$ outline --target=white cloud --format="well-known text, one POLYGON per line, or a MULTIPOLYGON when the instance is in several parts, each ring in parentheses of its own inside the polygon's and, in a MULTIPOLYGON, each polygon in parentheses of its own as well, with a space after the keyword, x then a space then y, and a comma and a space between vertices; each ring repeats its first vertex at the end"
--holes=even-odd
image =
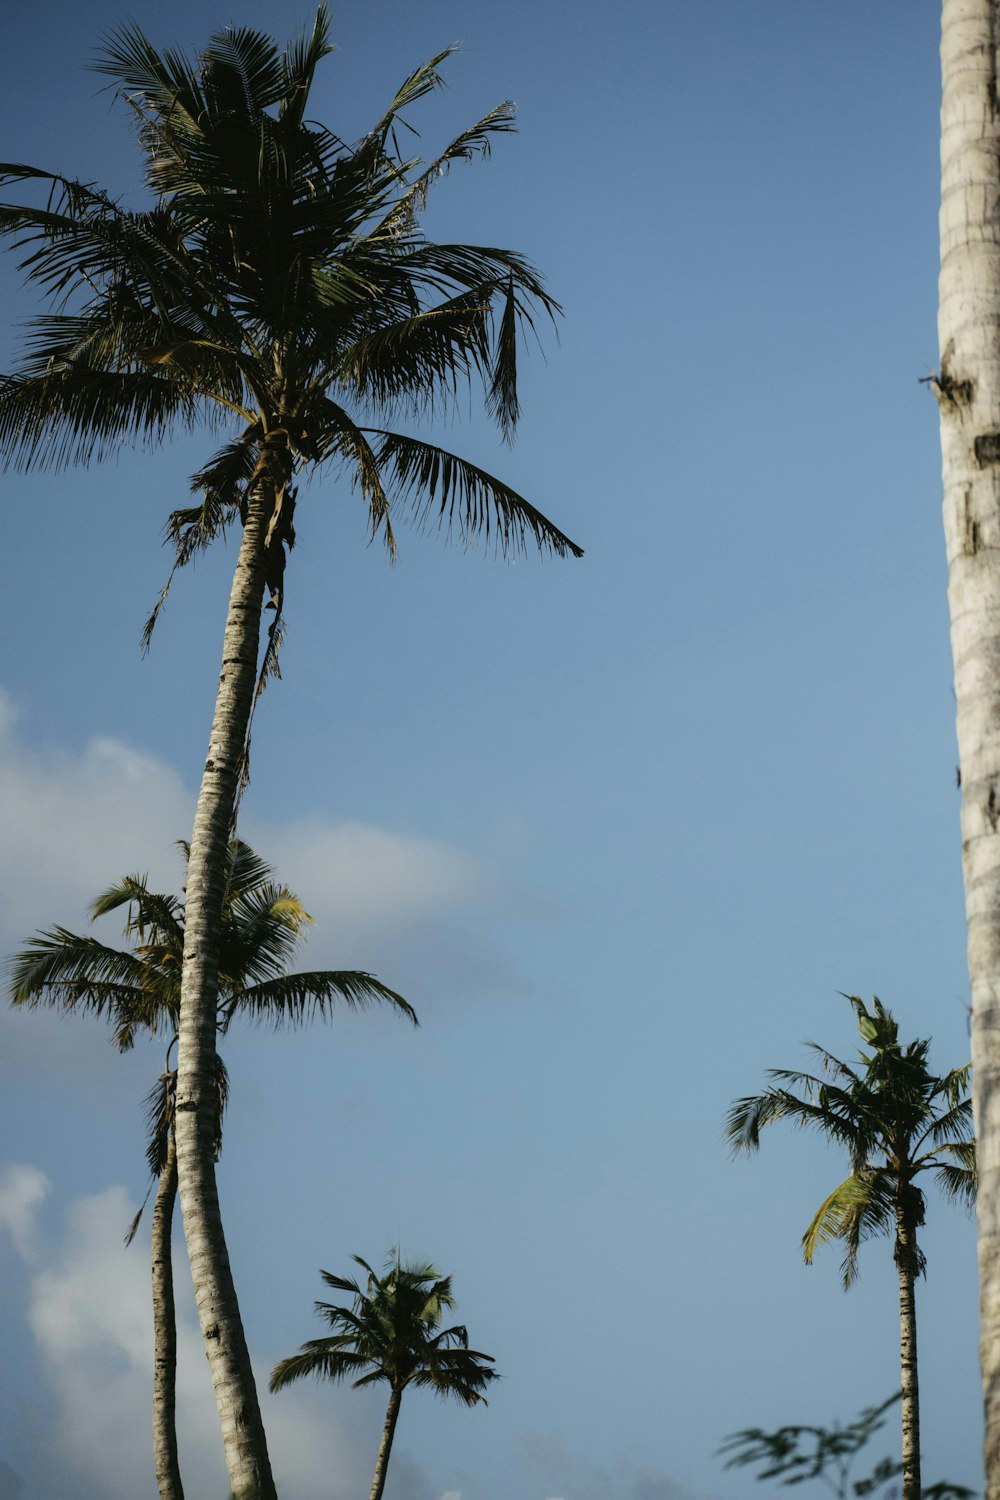
MULTIPOLYGON (((42 1243, 33 1235, 27 1316, 54 1396, 50 1433, 64 1472, 109 1500, 129 1500, 152 1489, 150 1418, 152 1336, 147 1259, 139 1242, 126 1251, 121 1238, 134 1209, 123 1188, 116 1186, 72 1202, 66 1213, 63 1234, 56 1244, 42 1243)), ((374 1439, 360 1451, 332 1417, 328 1405, 308 1391, 269 1401, 264 1392, 270 1361, 256 1362, 273 1464, 283 1500, 347 1500, 367 1485, 374 1439)), ((177 1255, 175 1266, 178 1306, 177 1420, 182 1472, 188 1494, 223 1495, 227 1489, 214 1401, 182 1254, 177 1255)), ((0 1225, 15 1239, 32 1223, 33 1206, 49 1184, 35 1167, 10 1168, 2 1177, 0 1225)))
POLYGON ((694 1492, 671 1476, 624 1462, 611 1471, 572 1455, 555 1437, 527 1433, 520 1440, 521 1457, 542 1493, 551 1498, 567 1496, 572 1500, 700 1500, 694 1492))
MULTIPOLYGON (((5 859, 0 874, 4 937, 15 942, 38 927, 57 921, 80 923, 85 907, 99 889, 127 871, 148 871, 153 881, 175 890, 182 880, 175 842, 189 833, 195 800, 175 770, 160 758, 107 737, 92 739, 80 752, 37 751, 18 737, 16 707, 0 688, 0 826, 4 827, 5 859)), ((434 840, 353 822, 332 825, 313 820, 280 827, 248 816, 246 833, 286 882, 301 893, 314 917, 335 919, 339 933, 407 926, 486 894, 488 883, 482 866, 468 856, 434 840)))
POLYGON ((352 936, 378 930, 406 927, 435 916, 442 910, 482 898, 489 884, 482 868, 472 859, 436 841, 351 822, 334 826, 300 823, 284 829, 261 827, 258 841, 254 821, 247 820, 255 846, 262 848, 281 876, 302 897, 321 932, 325 927, 352 936))
MULTIPOLYGON (((86 908, 97 893, 127 872, 147 873, 154 888, 177 891, 184 881, 177 840, 189 834, 195 800, 175 770, 160 758, 107 737, 95 738, 78 751, 38 749, 19 731, 15 704, 0 688, 0 825, 4 830, 4 859, 0 866, 0 952, 14 952, 34 931, 60 923, 77 932, 87 927, 86 908)), ((298 893, 314 919, 307 963, 377 970, 398 941, 424 935, 433 947, 436 926, 455 909, 493 896, 488 872, 480 861, 433 839, 354 822, 335 824, 314 820, 282 826, 247 816, 243 833, 275 868, 278 877, 298 893)), ((54 1017, 13 1015, 0 1007, 6 1070, 20 1073, 74 1069, 85 1051, 87 1067, 106 1073, 115 1062, 99 1027, 68 1027, 54 1017)), ((460 953, 464 934, 457 932, 443 945, 448 953, 460 953)), ((119 935, 110 917, 104 935, 113 943, 119 935)), ((480 968, 488 975, 492 960, 480 952, 480 968)), ((462 952, 463 965, 474 968, 475 956, 462 952)))
POLYGON ((177 774, 161 761, 108 738, 93 739, 78 753, 39 750, 25 745, 16 732, 16 713, 9 696, 0 691, 0 824, 4 829, 5 856, 0 874, 0 907, 3 911, 3 940, 12 945, 37 928, 56 921, 79 925, 86 904, 98 891, 125 872, 148 871, 155 880, 176 879, 176 857, 172 845, 190 824, 194 804, 177 774))
POLYGON ((10 1164, 0 1174, 0 1230, 8 1233, 16 1251, 26 1260, 30 1259, 34 1247, 36 1231, 36 1210, 49 1191, 50 1184, 43 1172, 31 1165, 10 1164))

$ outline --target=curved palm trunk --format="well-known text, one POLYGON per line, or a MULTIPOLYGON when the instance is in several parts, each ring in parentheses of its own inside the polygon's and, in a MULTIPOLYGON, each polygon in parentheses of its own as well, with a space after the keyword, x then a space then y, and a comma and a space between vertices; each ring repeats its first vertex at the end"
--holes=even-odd
POLYGON ((159 1180, 152 1218, 152 1293, 154 1330, 153 1446, 155 1471, 160 1500, 184 1500, 179 1468, 175 1417, 176 1397, 176 1324, 173 1283, 171 1238, 177 1186, 176 1144, 170 1132, 167 1160, 159 1180))
POLYGON ((973 1098, 979 1161, 980 1354, 984 1393, 987 1500, 1000 1500, 1000 112, 997 87, 998 0, 944 0, 942 36, 942 176, 939 338, 941 367, 934 389, 940 406, 944 483, 944 508, 962 798, 963 861, 972 1006, 973 1098))
POLYGON ((250 500, 231 591, 224 637, 223 659, 207 757, 198 800, 187 875, 175 1125, 179 1184, 184 1226, 200 1324, 213 1381, 234 1500, 276 1500, 260 1410, 220 1216, 214 1159, 217 1115, 216 1024, 219 932, 227 847, 246 734, 255 689, 263 596, 265 539, 274 497, 271 487, 260 484, 250 500))
POLYGON ((402 1390, 392 1388, 376 1461, 376 1467, 369 1500, 381 1500, 384 1487, 394 1434, 401 1404, 402 1390))
POLYGON ((920 1433, 916 1311, 915 1307, 916 1245, 912 1229, 906 1223, 901 1213, 897 1215, 896 1259, 899 1283, 901 1383, 902 1403, 902 1451, 903 1475, 902 1500, 921 1500, 920 1433))

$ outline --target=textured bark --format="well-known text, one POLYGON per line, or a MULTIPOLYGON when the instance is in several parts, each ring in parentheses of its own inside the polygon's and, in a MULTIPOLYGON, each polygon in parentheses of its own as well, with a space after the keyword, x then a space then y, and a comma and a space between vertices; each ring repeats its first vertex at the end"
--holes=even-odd
POLYGON ((228 841, 247 728, 255 690, 264 586, 264 555, 268 521, 274 507, 273 489, 260 483, 250 501, 232 586, 225 629, 223 659, 207 757, 196 812, 187 876, 175 1126, 180 1197, 198 1314, 215 1393, 234 1500, 276 1500, 257 1395, 221 1221, 215 1172, 218 943, 228 841))
POLYGON ((160 1500, 184 1500, 179 1467, 175 1418, 176 1398, 176 1357, 177 1347, 171 1240, 177 1185, 177 1171, 175 1143, 171 1132, 168 1144, 168 1157, 159 1180, 152 1220, 152 1291, 154 1338, 153 1448, 155 1471, 160 1500))
POLYGON ((962 841, 972 1008, 973 1099, 979 1162, 978 1234, 980 1281, 980 1353, 984 1393, 987 1500, 1000 1500, 1000 122, 997 99, 998 0, 944 0, 942 36, 942 174, 940 306, 940 372, 934 387, 941 414, 945 524, 962 798, 962 841))
POLYGON ((903 1477, 902 1500, 921 1500, 920 1432, 915 1287, 917 1252, 914 1234, 900 1214, 897 1219, 896 1258, 899 1282, 901 1384, 902 1402, 902 1451, 903 1477))
POLYGON ((391 1393, 377 1457, 374 1477, 369 1500, 381 1500, 386 1478, 389 1459, 401 1402, 402 1391, 394 1388, 391 1393))

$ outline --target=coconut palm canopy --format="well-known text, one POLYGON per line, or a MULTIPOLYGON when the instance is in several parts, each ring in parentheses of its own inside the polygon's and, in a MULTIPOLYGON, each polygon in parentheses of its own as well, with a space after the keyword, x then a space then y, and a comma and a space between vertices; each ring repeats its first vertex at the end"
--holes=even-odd
MULTIPOLYGON (((58 926, 35 935, 9 963, 11 1004, 30 1009, 44 1007, 93 1015, 107 1022, 118 1050, 129 1051, 140 1034, 167 1038, 167 1071, 148 1096, 148 1163, 154 1177, 162 1171, 172 1119, 176 1074, 171 1065, 179 1018, 181 965, 184 934, 184 899, 149 889, 146 876, 129 875, 106 890, 90 904, 92 921, 124 909, 124 949, 58 926)), ((329 1019, 339 1007, 360 1008, 384 1002, 415 1023, 417 1014, 402 996, 365 971, 288 971, 288 965, 311 919, 297 895, 273 879, 273 868, 241 839, 229 843, 221 926, 218 1031, 224 1037, 235 1017, 276 1027, 304 1025, 315 1019, 329 1019)), ((229 1091, 225 1068, 219 1067, 219 1096, 222 1109, 229 1091)))
POLYGON ((440 1396, 454 1396, 468 1406, 486 1400, 482 1393, 495 1377, 491 1357, 469 1348, 467 1329, 458 1324, 442 1328, 443 1316, 455 1306, 451 1276, 442 1276, 432 1265, 414 1261, 403 1264, 397 1250, 389 1256, 381 1277, 361 1256, 352 1257, 368 1276, 365 1284, 321 1270, 323 1281, 332 1289, 352 1295, 351 1306, 316 1302, 316 1312, 334 1330, 329 1336, 306 1343, 300 1353, 281 1362, 272 1374, 271 1386, 275 1391, 307 1375, 338 1381, 348 1379, 355 1388, 381 1382, 400 1392, 410 1385, 429 1388, 440 1396))
POLYGON ((465 1325, 440 1326, 454 1305, 450 1276, 442 1276, 431 1263, 401 1261, 398 1249, 390 1253, 381 1277, 361 1256, 352 1257, 367 1274, 367 1285, 322 1270, 323 1281, 334 1290, 351 1294, 351 1305, 316 1303, 316 1312, 332 1329, 331 1335, 304 1344, 298 1354, 279 1362, 271 1376, 271 1389, 275 1392, 306 1376, 350 1381, 354 1389, 381 1383, 389 1386, 387 1413, 376 1457, 370 1500, 382 1500, 403 1393, 410 1386, 428 1388, 441 1397, 454 1396, 468 1407, 487 1402, 483 1392, 497 1376, 492 1357, 470 1348, 465 1325))
MULTIPOLYGON (((845 1287, 857 1277, 860 1244, 876 1235, 896 1236, 898 1207, 915 1230, 925 1222, 925 1195, 917 1180, 929 1172, 945 1195, 971 1207, 976 1196, 976 1161, 970 1096, 971 1064, 966 1064, 938 1077, 929 1070, 929 1040, 900 1044, 896 1019, 875 996, 870 1011, 860 997, 850 996, 863 1045, 857 1066, 848 1065, 814 1042, 809 1044, 824 1070, 822 1076, 788 1069, 769 1069, 769 1076, 779 1081, 759 1095, 738 1099, 727 1114, 726 1135, 735 1152, 757 1150, 762 1128, 784 1119, 819 1132, 849 1156, 851 1174, 824 1199, 802 1237, 804 1258, 809 1263, 818 1247, 836 1240, 844 1245, 842 1272, 845 1287)), ((925 1269, 925 1258, 915 1241, 908 1251, 896 1247, 897 1260, 904 1253, 913 1272, 925 1269)))
POLYGON ((310 117, 310 96, 317 68, 332 49, 327 11, 321 5, 313 29, 282 50, 264 33, 240 27, 217 34, 193 62, 174 49, 157 53, 138 27, 124 26, 107 41, 97 63, 132 109, 153 207, 130 209, 99 188, 35 166, 0 163, 0 185, 43 189, 44 208, 7 202, 0 210, 0 229, 16 249, 21 270, 50 299, 53 309, 30 325, 22 368, 0 386, 0 446, 16 464, 57 466, 103 458, 129 438, 156 445, 179 428, 229 429, 231 435, 191 481, 200 503, 172 514, 167 527, 181 565, 245 513, 249 495, 267 471, 284 495, 268 540, 267 582, 279 610, 285 555, 294 540, 292 479, 299 469, 320 466, 343 472, 363 497, 373 535, 395 552, 393 513, 409 502, 416 517, 511 550, 531 541, 561 554, 581 550, 522 497, 483 470, 377 419, 449 412, 473 377, 485 384, 488 408, 507 438, 518 423, 517 345, 521 331, 559 310, 528 261, 513 250, 429 241, 419 223, 429 193, 453 163, 489 153, 493 140, 514 125, 510 102, 493 108, 428 162, 399 150, 409 138, 404 113, 441 85, 442 51, 413 72, 363 139, 349 144, 310 117))

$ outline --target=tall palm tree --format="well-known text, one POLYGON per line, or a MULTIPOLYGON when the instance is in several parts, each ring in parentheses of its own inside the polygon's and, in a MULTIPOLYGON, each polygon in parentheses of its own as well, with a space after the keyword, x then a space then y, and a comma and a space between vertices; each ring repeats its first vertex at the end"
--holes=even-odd
POLYGON ((939 314, 940 366, 932 385, 940 411, 949 600, 962 809, 962 844, 972 1016, 973 1099, 982 1175, 978 1231, 980 1291, 980 1355, 984 1395, 986 1500, 1000 1500, 1000 1112, 1000 836, 1000 549, 1000 215, 1000 112, 997 108, 997 52, 1000 35, 1000 0, 944 0, 942 18, 941 188, 939 314))
POLYGON ((509 439, 518 420, 518 335, 559 310, 528 262, 511 249, 431 242, 419 222, 429 190, 452 163, 488 153, 493 139, 513 127, 513 105, 499 104, 428 163, 400 153, 404 111, 440 86, 444 51, 413 72, 369 132, 352 145, 309 118, 309 98, 317 67, 331 50, 327 13, 320 7, 312 31, 280 50, 268 36, 245 27, 220 32, 193 61, 174 49, 158 53, 134 24, 113 32, 97 65, 130 104, 153 206, 129 211, 98 187, 23 164, 0 164, 0 183, 43 190, 43 206, 0 203, 0 230, 20 249, 22 271, 52 299, 52 311, 34 321, 21 370, 0 384, 0 451, 21 467, 98 459, 127 439, 155 444, 174 430, 204 425, 223 430, 226 439, 192 481, 200 502, 172 514, 169 525, 179 566, 229 526, 242 528, 224 635, 222 666, 191 843, 187 893, 176 1134, 180 1196, 205 1348, 213 1375, 234 1494, 273 1500, 273 1480, 219 1213, 213 1158, 217 969, 226 848, 247 751, 253 703, 280 645, 286 556, 293 543, 298 476, 306 469, 333 467, 360 492, 372 529, 394 551, 393 517, 398 510, 507 552, 532 544, 561 556, 581 550, 521 496, 481 468, 387 422, 450 410, 470 382, 483 382, 488 410, 509 439), (266 594, 275 610, 261 664, 259 636, 266 594))
POLYGON ((859 997, 849 996, 865 1050, 859 1049, 859 1067, 851 1067, 814 1043, 809 1044, 821 1061, 825 1078, 796 1070, 769 1069, 777 1083, 758 1095, 737 1100, 728 1113, 725 1131, 734 1151, 757 1150, 761 1128, 783 1119, 815 1129, 849 1154, 850 1173, 821 1204, 803 1236, 804 1259, 810 1264, 817 1248, 835 1239, 844 1243, 843 1277, 845 1288, 855 1280, 860 1243, 874 1236, 891 1235, 899 1288, 902 1413, 903 1500, 921 1500, 915 1280, 926 1264, 916 1233, 925 1221, 925 1197, 916 1180, 930 1170, 947 1196, 972 1204, 976 1194, 976 1156, 969 1091, 971 1063, 937 1077, 928 1066, 929 1040, 916 1040, 903 1047, 898 1040, 898 1023, 876 996, 870 1011, 859 997))
POLYGON ((469 1348, 467 1331, 463 1324, 441 1329, 442 1314, 454 1306, 450 1276, 444 1277, 431 1265, 414 1262, 403 1264, 396 1250, 387 1258, 385 1274, 380 1277, 359 1255, 351 1257, 368 1274, 365 1290, 355 1281, 320 1271, 328 1287, 353 1295, 351 1307, 316 1302, 316 1311, 334 1331, 328 1336, 305 1343, 297 1354, 280 1362, 273 1371, 270 1386, 273 1392, 306 1375, 340 1381, 350 1377, 355 1389, 384 1381, 389 1387, 388 1407, 377 1455, 370 1500, 381 1500, 403 1393, 408 1386, 427 1387, 442 1397, 453 1395, 469 1407, 485 1400, 483 1389, 499 1375, 492 1368, 492 1357, 469 1348))
MULTIPOLYGON (((152 1286, 154 1321, 154 1379, 153 1412, 154 1463, 161 1500, 183 1500, 175 1424, 176 1332, 170 1235, 177 1188, 176 1141, 176 1069, 171 1067, 179 1016, 185 909, 178 897, 150 892, 145 877, 132 875, 105 891, 90 906, 92 921, 125 907, 124 935, 130 946, 121 950, 59 927, 38 934, 11 962, 11 1003, 93 1014, 108 1019, 119 1051, 130 1050, 138 1033, 169 1037, 166 1067, 147 1098, 147 1160, 157 1188, 152 1223, 152 1286)), ((235 1017, 244 1015, 276 1025, 301 1024, 318 1014, 325 1018, 338 1002, 353 1007, 386 1002, 417 1023, 409 1002, 361 970, 287 973, 288 962, 310 918, 296 895, 272 880, 272 870, 247 844, 233 839, 228 849, 221 929, 217 1030, 224 1036, 235 1017)), ((216 1054, 214 1153, 219 1154, 229 1082, 221 1058, 216 1054)), ((140 1221, 139 1211, 127 1237, 130 1241, 140 1221)))

